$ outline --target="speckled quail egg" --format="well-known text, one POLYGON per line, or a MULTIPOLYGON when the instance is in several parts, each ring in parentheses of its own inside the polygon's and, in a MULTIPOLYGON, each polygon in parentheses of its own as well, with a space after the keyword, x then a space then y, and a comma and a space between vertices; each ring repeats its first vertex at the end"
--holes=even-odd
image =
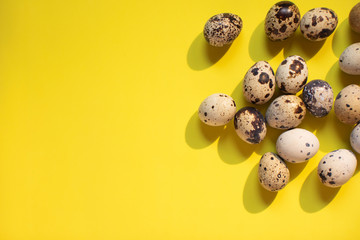
POLYGON ((340 149, 331 152, 325 155, 319 163, 317 172, 320 180, 325 185, 329 187, 334 187, 332 188, 338 187, 346 183, 353 175, 356 169, 357 161, 356 157, 352 151, 345 149, 340 149))
POLYGON ((330 112, 332 108, 334 95, 333 96, 333 91, 330 85, 326 81, 320 80, 313 80, 306 84, 303 90, 302 97, 305 105, 307 109, 313 116, 318 117, 322 117, 326 116, 330 112))
POLYGON ((334 103, 334 108, 335 114, 339 120, 343 123, 352 125, 356 123, 360 120, 360 86, 359 86, 355 84, 351 84, 342 89, 337 96, 334 103))
POLYGON ((226 124, 233 119, 236 112, 236 105, 234 100, 229 96, 225 94, 221 93, 217 93, 211 95, 204 100, 201 104, 198 110, 198 115, 201 121, 208 125, 213 126, 221 126, 226 124))
POLYGON ((359 121, 352 131, 350 135, 350 142, 353 149, 358 153, 360 153, 360 124, 359 121))
POLYGON ((360 75, 360 42, 351 45, 346 48, 341 55, 339 59, 339 65, 341 70, 346 73, 352 75, 360 75))
POLYGON ((282 61, 277 70, 275 79, 278 86, 282 92, 288 93, 295 94, 303 88, 307 81, 308 77, 308 70, 307 65, 305 61, 302 57, 295 55, 288 57, 282 61))
POLYGON ((296 127, 302 122, 306 113, 306 109, 305 105, 302 100, 298 97, 294 95, 283 95, 276 98, 270 105, 267 110, 265 115, 266 121, 271 127, 279 129, 288 129, 296 127))
POLYGON ((286 186, 289 181, 290 177, 290 172, 285 162, 277 155, 271 152, 267 152, 261 157, 258 170, 258 176, 260 184, 267 190, 272 192, 278 191, 282 189, 286 186))
POLYGON ((263 104, 269 101, 273 95, 275 91, 275 85, 274 87, 275 79, 273 70, 268 62, 264 61, 259 61, 252 66, 247 72, 244 78, 243 83, 243 94, 246 100, 251 103, 256 104, 263 104))
POLYGON ((287 131, 281 134, 278 138, 276 144, 276 149, 279 156, 283 159, 289 162, 294 163, 298 163, 305 162, 314 156, 318 152, 320 144, 318 138, 314 134, 307 130, 299 128, 295 128, 287 131))
POLYGON ((259 110, 255 108, 251 107, 244 107, 237 112, 234 117, 234 122, 235 130, 238 136, 244 141, 251 144, 257 144, 261 142, 265 138, 267 130, 266 126, 265 119, 259 110))
POLYGON ((270 40, 275 41, 284 40, 288 38, 294 34, 300 23, 300 12, 297 6, 293 3, 289 1, 281 1, 272 6, 268 12, 266 16, 265 23, 265 30, 266 34, 270 40))
POLYGON ((243 23, 241 18, 235 14, 229 13, 220 13, 210 18, 206 23, 203 31, 206 41, 211 45, 217 47, 221 47, 225 45, 231 44, 238 36, 241 32, 243 23))
POLYGON ((336 14, 333 10, 326 8, 314 8, 305 13, 302 18, 300 22, 300 29, 304 37, 309 40, 314 41, 319 41, 324 40, 332 34, 337 26, 338 22, 338 18, 336 14))
POLYGON ((360 33, 360 3, 358 3, 352 8, 349 14, 349 24, 353 31, 360 33))

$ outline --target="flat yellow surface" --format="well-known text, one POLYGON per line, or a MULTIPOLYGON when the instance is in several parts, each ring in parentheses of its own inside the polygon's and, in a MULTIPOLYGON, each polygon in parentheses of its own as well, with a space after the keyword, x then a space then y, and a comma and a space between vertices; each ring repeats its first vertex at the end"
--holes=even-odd
MULTIPOLYGON (((244 143, 235 135, 232 123, 223 128, 205 127, 198 119, 196 112, 202 100, 212 93, 223 92, 233 96, 239 108, 248 105, 241 95, 243 75, 258 60, 268 60, 275 70, 285 57, 295 54, 303 56, 308 63, 309 79, 325 79, 333 87, 335 96, 346 84, 359 83, 360 78, 346 75, 340 71, 337 61, 342 51, 349 45, 360 40, 360 36, 350 31, 347 14, 357 1, 353 0, 337 1, 306 0, 296 2, 302 14, 314 7, 329 7, 338 14, 339 22, 336 32, 324 42, 312 43, 303 38, 298 28, 296 36, 282 43, 272 43, 267 40, 263 30, 265 15, 275 1, 196 1, 52 0, 0 0, 0 240, 60 240, 84 239, 161 240, 306 239, 360 239, 360 177, 358 173, 340 189, 330 189, 320 185, 315 170, 319 161, 327 152, 340 148, 350 149, 349 138, 351 127, 340 123, 332 113, 324 119, 317 119, 308 114, 300 126, 314 132, 320 140, 320 152, 306 164, 289 165, 292 181, 277 194, 267 192, 257 183, 257 165, 261 155, 268 151, 275 151, 275 142, 281 131, 270 129, 264 142, 255 146, 244 143), (203 26, 209 17, 222 12, 231 12, 240 15, 245 25, 240 35, 227 50, 210 48, 202 37, 203 26)), ((267 105, 259 108, 265 113, 267 105)))

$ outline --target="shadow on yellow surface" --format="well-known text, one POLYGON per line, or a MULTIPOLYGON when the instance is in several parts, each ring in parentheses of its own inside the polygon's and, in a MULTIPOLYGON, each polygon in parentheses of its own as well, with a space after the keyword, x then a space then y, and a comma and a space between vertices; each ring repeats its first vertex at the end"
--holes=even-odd
MULTIPOLYGON (((284 58, 293 55, 299 55, 306 60, 310 59, 321 49, 325 42, 326 41, 312 42, 304 38, 301 33, 299 28, 292 37, 283 41, 272 41, 268 39, 265 33, 264 28, 264 20, 256 27, 250 39, 249 46, 249 54, 252 60, 257 62, 258 61, 264 60, 268 61, 274 57, 284 48, 284 58)), ((275 72, 278 66, 273 66, 275 72)))
POLYGON ((288 44, 285 45, 284 52, 284 56, 287 57, 293 55, 298 55, 302 57, 307 61, 309 60, 318 53, 323 46, 327 40, 319 41, 312 41, 308 40, 304 37, 300 31, 300 29, 298 29, 292 37, 284 41, 288 41, 288 44))
POLYGON ((188 51, 187 58, 187 62, 189 67, 194 70, 198 71, 203 70, 211 66, 217 62, 224 56, 231 46, 232 45, 227 45, 223 47, 214 47, 208 44, 205 39, 202 31, 194 40, 191 45, 188 51))
POLYGON ((230 164, 237 164, 242 162, 246 160, 251 156, 253 152, 255 152, 259 145, 252 145, 245 142, 239 138, 235 131, 234 127, 233 122, 230 122, 227 127, 224 134, 220 138, 218 144, 218 155, 225 163, 230 164))
POLYGON ((198 112, 196 111, 190 118, 186 127, 185 134, 185 138, 186 142, 191 148, 198 149, 204 148, 210 145, 218 138, 223 134, 225 129, 224 126, 220 126, 216 127, 212 126, 209 126, 201 122, 198 116, 198 112))
POLYGON ((292 163, 286 162, 286 164, 290 172, 290 182, 297 178, 297 177, 303 170, 307 165, 308 163, 308 161, 301 163, 292 163))
POLYGON ((339 192, 340 188, 330 188, 323 185, 318 178, 317 173, 317 168, 315 168, 309 175, 304 182, 301 189, 300 194, 300 199, 299 199, 301 207, 305 212, 312 213, 319 211, 325 207, 334 199, 338 192, 339 192))
MULTIPOLYGON (((321 129, 325 127, 327 122, 330 121, 331 121, 329 115, 319 118, 315 117, 307 110, 305 117, 303 121, 299 127, 300 127, 312 132, 317 131, 321 131, 321 129)), ((298 97, 302 98, 302 94, 298 97)))
POLYGON ((340 57, 340 56, 345 49, 352 44, 358 42, 360 42, 360 34, 357 33, 351 30, 348 20, 348 18, 347 18, 341 22, 338 26, 334 34, 332 42, 332 49, 335 55, 335 56, 340 57))
MULTIPOLYGON (((285 43, 287 42, 282 42, 278 41, 276 42, 269 40, 265 33, 264 26, 264 19, 255 29, 252 34, 249 43, 249 55, 253 61, 257 62, 263 60, 267 61, 271 59, 277 55, 283 48, 285 43)), ((275 68, 274 71, 276 70, 275 68)))
POLYGON ((263 211, 269 207, 277 196, 277 192, 271 192, 266 190, 259 184, 258 179, 258 164, 256 164, 251 171, 246 181, 243 192, 243 204, 246 210, 251 213, 259 213, 263 211))
POLYGON ((325 78, 325 79, 331 86, 338 86, 342 88, 335 88, 333 87, 334 97, 336 97, 339 92, 345 87, 351 84, 359 84, 359 76, 354 75, 350 75, 342 71, 339 66, 339 62, 337 61, 336 61, 329 70, 325 78))

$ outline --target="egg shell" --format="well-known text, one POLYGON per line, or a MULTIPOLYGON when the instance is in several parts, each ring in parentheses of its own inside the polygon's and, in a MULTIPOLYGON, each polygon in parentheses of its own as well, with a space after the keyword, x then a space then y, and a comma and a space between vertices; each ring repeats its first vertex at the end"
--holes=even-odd
POLYGON ((278 86, 282 92, 287 93, 295 94, 300 91, 304 87, 307 82, 308 76, 308 70, 307 65, 305 61, 302 57, 295 55, 288 57, 282 61, 278 68, 276 72, 275 80, 278 86))
POLYGON ((352 75, 360 75, 360 42, 351 45, 346 48, 341 55, 339 59, 339 65, 341 70, 346 73, 352 75))
POLYGON ((261 142, 265 138, 267 130, 266 126, 265 119, 259 110, 253 107, 244 107, 235 114, 234 118, 234 122, 235 130, 238 136, 244 141, 251 144, 257 144, 261 142))
POLYGON ((273 5, 269 10, 266 16, 265 23, 264 28, 265 26, 265 32, 268 38, 273 41, 281 41, 286 39, 293 35, 298 27, 300 23, 300 17, 301 19, 299 8, 293 3, 289 1, 282 1, 273 5))
POLYGON ((352 30, 358 33, 360 33, 360 3, 358 3, 352 8, 349 14, 349 24, 352 30))
POLYGON ((242 29, 243 23, 241 18, 235 14, 229 13, 221 13, 211 17, 206 23, 204 27, 203 33, 206 40, 210 45, 217 47, 222 47, 225 45, 231 44, 238 36, 242 29))
POLYGON ((294 95, 283 95, 276 98, 269 106, 267 110, 265 115, 266 121, 268 125, 274 128, 281 129, 288 129, 297 127, 301 123, 304 118, 306 113, 306 109, 305 105, 302 100, 298 97, 294 95))
POLYGON ((328 115, 332 108, 333 102, 334 97, 332 88, 328 82, 321 80, 313 80, 306 84, 303 90, 302 97, 304 103, 307 109, 313 116, 318 117, 323 117, 328 115))
POLYGON ((300 22, 300 29, 304 37, 309 40, 314 41, 319 41, 324 40, 332 34, 337 26, 338 22, 338 18, 336 13, 332 10, 327 8, 314 8, 305 13, 302 18, 300 22))
POLYGON ((345 149, 340 149, 331 152, 325 155, 319 163, 317 172, 320 180, 323 184, 329 187, 333 187, 333 188, 341 186, 347 182, 353 175, 356 169, 357 161, 356 157, 352 151, 345 149))
POLYGON ((247 72, 243 80, 243 94, 246 100, 247 101, 254 104, 263 104, 269 101, 273 95, 275 91, 275 85, 274 87, 275 79, 274 72, 269 63, 265 61, 259 61, 252 66, 247 72))
POLYGON ((284 188, 288 184, 290 177, 290 172, 285 162, 276 154, 271 152, 266 152, 261 158, 259 163, 258 174, 258 178, 260 183, 266 190, 274 192, 278 191, 284 188))
POLYGON ((198 115, 201 121, 208 125, 213 126, 221 126, 226 124, 233 119, 236 112, 236 105, 234 99, 229 96, 225 94, 221 93, 217 93, 211 95, 204 100, 201 104, 198 110, 198 115))
POLYGON ((339 120, 343 123, 352 125, 357 123, 360 119, 360 86, 359 86, 355 84, 351 84, 342 89, 338 94, 335 100, 334 104, 334 108, 335 114, 339 120))
POLYGON ((357 151, 355 152, 360 153, 360 125, 358 122, 357 124, 353 129, 350 135, 350 143, 354 151, 357 151))
POLYGON ((320 144, 318 138, 314 134, 307 130, 299 128, 295 128, 282 133, 278 138, 276 144, 276 149, 279 156, 287 162, 296 163, 306 162, 311 158, 318 152, 320 144))

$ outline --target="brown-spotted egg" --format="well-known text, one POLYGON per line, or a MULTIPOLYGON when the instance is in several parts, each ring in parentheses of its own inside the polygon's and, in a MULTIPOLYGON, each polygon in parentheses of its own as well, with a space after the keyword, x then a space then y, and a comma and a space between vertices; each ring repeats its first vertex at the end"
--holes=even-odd
POLYGON ((288 57, 282 61, 277 70, 275 78, 277 85, 282 92, 288 93, 295 94, 302 89, 305 85, 307 81, 308 77, 308 70, 307 65, 305 61, 302 57, 295 55, 288 57))
POLYGON ((309 131, 304 129, 299 128, 295 128, 287 131, 281 134, 278 138, 276 144, 276 148, 277 152, 280 157, 288 162, 294 163, 298 163, 305 162, 314 156, 318 151, 320 146, 319 141, 315 135, 309 131))
POLYGON ((346 73, 352 75, 360 75, 360 42, 351 45, 346 48, 341 55, 339 59, 339 65, 341 70, 346 73))
POLYGON ((266 121, 271 127, 279 129, 288 129, 296 127, 300 124, 304 118, 306 113, 306 109, 305 105, 302 100, 298 97, 294 95, 283 95, 276 98, 270 105, 267 110, 265 115, 266 121))
POLYGON ((275 192, 281 190, 286 186, 289 181, 290 177, 290 172, 285 162, 277 155, 271 152, 266 152, 261 158, 259 163, 258 172, 258 178, 260 183, 266 190, 275 192))
POLYGON ((241 18, 235 14, 229 13, 220 13, 210 18, 206 23, 203 30, 204 36, 207 42, 211 45, 217 47, 221 47, 225 45, 231 44, 238 36, 241 32, 243 23, 241 18))
POLYGON ((359 86, 355 84, 351 84, 342 89, 338 94, 335 100, 334 104, 334 108, 335 114, 339 120, 343 123, 352 125, 357 123, 360 119, 360 86, 359 86))
POLYGON ((309 40, 314 41, 319 41, 324 40, 332 34, 337 26, 338 22, 338 18, 336 14, 333 10, 326 8, 314 8, 305 13, 302 18, 300 22, 300 29, 304 37, 309 40))
POLYGON ((265 119, 261 113, 256 108, 250 107, 244 107, 237 112, 234 117, 234 122, 235 130, 238 136, 244 141, 251 144, 257 144, 261 142, 265 138, 267 130, 266 126, 265 119))
POLYGON ((247 72, 243 80, 243 94, 246 100, 251 103, 256 104, 263 104, 269 101, 273 95, 275 91, 275 85, 274 87, 275 79, 273 70, 268 62, 264 61, 259 61, 252 66, 247 72))
POLYGON ((327 154, 322 158, 318 165, 317 173, 321 182, 326 186, 335 188, 341 186, 347 182, 353 175, 356 169, 357 164, 357 160, 355 154, 349 150, 345 149, 338 149, 327 154))
POLYGON ((352 30, 358 33, 360 33, 360 3, 357 3, 351 10, 349 14, 349 24, 352 30))
POLYGON ((329 114, 332 108, 334 95, 333 96, 333 91, 330 85, 326 81, 320 80, 313 80, 306 84, 303 90, 302 95, 303 101, 307 109, 313 116, 318 117, 323 117, 329 114))
POLYGON ((358 153, 360 153, 360 123, 358 122, 356 126, 353 129, 350 135, 350 143, 353 149, 354 150, 358 153))
POLYGON ((198 111, 198 115, 201 121, 208 125, 213 126, 221 126, 226 124, 232 120, 236 112, 236 105, 234 100, 229 96, 225 94, 221 93, 217 93, 211 95, 204 100, 199 107, 198 111))
POLYGON ((294 34, 300 23, 300 12, 297 6, 293 3, 289 1, 281 1, 272 6, 268 12, 266 16, 265 23, 265 31, 268 38, 273 41, 279 41, 284 40, 288 38, 294 34))

